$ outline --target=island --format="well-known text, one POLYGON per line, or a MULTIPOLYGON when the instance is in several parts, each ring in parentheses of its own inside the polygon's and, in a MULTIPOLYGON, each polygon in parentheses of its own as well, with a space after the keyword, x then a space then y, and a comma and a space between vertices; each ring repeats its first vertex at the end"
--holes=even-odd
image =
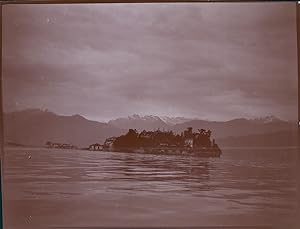
POLYGON ((159 154, 170 154, 191 155, 203 157, 220 157, 222 153, 221 149, 219 147, 216 143, 214 139, 211 142, 211 131, 203 129, 198 129, 198 132, 193 132, 192 126, 180 134, 175 134, 171 131, 163 131, 159 130, 153 131, 148 131, 144 130, 140 133, 135 129, 129 129, 128 133, 125 134, 118 137, 111 137, 105 140, 103 147, 103 151, 116 152, 144 153, 159 154))

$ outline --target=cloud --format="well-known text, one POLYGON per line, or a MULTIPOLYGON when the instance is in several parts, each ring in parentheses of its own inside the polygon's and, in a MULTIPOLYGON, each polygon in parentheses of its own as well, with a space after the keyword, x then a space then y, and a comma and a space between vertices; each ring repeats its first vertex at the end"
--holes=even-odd
POLYGON ((229 119, 237 117, 253 117, 273 114, 285 119, 295 119, 297 115, 297 64, 296 41, 296 20, 295 3, 227 3, 209 4, 187 3, 183 4, 173 3, 171 4, 101 4, 61 5, 5 5, 3 9, 3 57, 4 107, 6 111, 31 107, 43 107, 62 114, 72 114, 77 113, 100 120, 105 120, 134 113, 195 117, 219 120, 229 119))

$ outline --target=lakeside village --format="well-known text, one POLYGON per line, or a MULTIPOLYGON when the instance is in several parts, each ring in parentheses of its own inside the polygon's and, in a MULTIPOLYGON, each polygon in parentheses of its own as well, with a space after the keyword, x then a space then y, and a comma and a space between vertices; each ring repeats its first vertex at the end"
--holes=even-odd
MULTIPOLYGON (((129 129, 128 133, 125 134, 118 137, 111 137, 106 139, 103 144, 97 143, 91 145, 83 150, 98 151, 129 152, 152 153, 168 153, 172 152, 181 153, 205 153, 214 156, 220 156, 221 151, 213 138, 211 142, 211 130, 200 129, 196 132, 194 132, 191 126, 180 134, 176 134, 172 131, 163 131, 159 130, 153 131, 148 131, 144 130, 140 133, 135 129, 129 129)), ((72 144, 63 144, 50 142, 46 142, 46 148, 74 149, 80 149, 72 144)))

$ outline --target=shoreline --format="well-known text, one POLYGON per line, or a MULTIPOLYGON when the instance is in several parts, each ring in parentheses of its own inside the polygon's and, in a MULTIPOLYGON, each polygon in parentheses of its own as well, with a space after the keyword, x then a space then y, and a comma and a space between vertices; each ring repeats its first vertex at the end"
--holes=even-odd
MULTIPOLYGON (((219 147, 223 150, 238 149, 300 149, 300 146, 227 146, 223 147, 219 147)), ((67 150, 85 151, 94 152, 119 152, 117 151, 112 151, 98 150, 80 149, 82 148, 74 149, 55 148, 48 148, 44 146, 24 146, 26 145, 20 146, 10 146, 6 145, 2 148, 7 149, 11 149, 18 148, 16 149, 23 148, 27 148, 42 149, 67 150)), ((130 153, 134 153, 136 152, 132 152, 130 153)))

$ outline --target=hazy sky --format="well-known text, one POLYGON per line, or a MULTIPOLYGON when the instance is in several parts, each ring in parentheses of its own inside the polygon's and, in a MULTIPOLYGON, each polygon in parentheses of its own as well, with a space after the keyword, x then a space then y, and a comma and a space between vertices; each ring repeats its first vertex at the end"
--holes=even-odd
POLYGON ((3 54, 4 110, 9 111, 30 108, 48 109, 59 114, 80 114, 88 118, 103 121, 136 113, 142 114, 194 117, 212 120, 227 120, 239 117, 250 118, 269 115, 274 115, 284 119, 297 119, 297 92, 296 8, 294 3, 201 3, 173 4, 125 4, 63 5, 4 5, 3 10, 3 54))

